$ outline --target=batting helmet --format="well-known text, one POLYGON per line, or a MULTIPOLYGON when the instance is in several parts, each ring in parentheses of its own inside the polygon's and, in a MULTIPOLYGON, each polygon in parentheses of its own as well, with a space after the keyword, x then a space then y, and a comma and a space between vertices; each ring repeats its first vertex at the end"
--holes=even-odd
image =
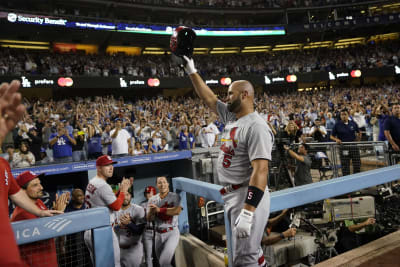
POLYGON ((152 192, 154 196, 155 194, 156 196, 156 188, 152 186, 147 186, 144 191, 144 194, 152 192))
POLYGON ((193 53, 193 49, 194 41, 196 37, 196 33, 190 28, 183 26, 178 26, 174 31, 170 39, 170 48, 173 54, 177 56, 186 56, 191 57, 193 53))

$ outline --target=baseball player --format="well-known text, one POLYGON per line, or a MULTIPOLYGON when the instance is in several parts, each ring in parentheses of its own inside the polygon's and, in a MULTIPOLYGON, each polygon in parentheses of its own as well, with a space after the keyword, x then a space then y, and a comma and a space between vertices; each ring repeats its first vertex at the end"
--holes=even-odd
MULTIPOLYGON (((148 221, 147 221, 143 235, 142 240, 144 248, 145 259, 147 267, 153 267, 152 260, 153 238, 153 233, 154 235, 152 224, 152 222, 148 221)), ((155 195, 156 195, 156 188, 152 186, 147 186, 144 191, 144 194, 145 198, 147 199, 140 204, 144 209, 146 211, 148 204, 149 199, 155 195)))
MULTIPOLYGON (((126 179, 124 177, 119 187, 119 191, 116 196, 112 190, 111 186, 106 182, 108 178, 112 177, 115 162, 107 155, 102 156, 98 157, 96 161, 97 175, 88 182, 85 194, 85 202, 86 208, 105 207, 109 207, 110 217, 110 222, 111 226, 115 222, 114 211, 120 210, 128 190, 131 186, 134 178, 126 179)), ((120 254, 119 243, 114 231, 112 231, 113 237, 114 259, 116 267, 120 267, 120 254)), ((91 231, 87 230, 84 235, 85 242, 89 250, 93 263, 94 261, 93 248, 91 235, 91 231)))
POLYGON ((183 56, 186 62, 185 69, 189 75, 196 92, 211 110, 217 114, 226 126, 222 135, 220 151, 218 161, 218 179, 220 184, 224 186, 221 192, 225 205, 225 211, 230 221, 232 232, 233 266, 265 266, 261 245, 262 235, 269 217, 270 198, 267 186, 268 162, 271 158, 271 152, 273 144, 273 134, 269 127, 259 114, 254 109, 254 89, 250 82, 243 80, 233 82, 229 87, 226 103, 219 101, 213 92, 204 82, 197 72, 193 59, 183 56))
POLYGON ((144 208, 140 206, 135 204, 131 204, 131 194, 127 192, 121 209, 115 212, 116 222, 115 231, 119 239, 121 267, 139 267, 142 261, 143 255, 142 235, 144 228, 143 220, 145 217, 145 213, 144 208))
POLYGON ((155 250, 160 266, 173 266, 170 264, 178 244, 180 235, 178 227, 178 216, 182 210, 180 197, 177 193, 169 192, 169 184, 166 177, 162 176, 157 178, 156 185, 158 189, 159 193, 149 199, 146 216, 148 221, 153 221, 155 224, 155 250))

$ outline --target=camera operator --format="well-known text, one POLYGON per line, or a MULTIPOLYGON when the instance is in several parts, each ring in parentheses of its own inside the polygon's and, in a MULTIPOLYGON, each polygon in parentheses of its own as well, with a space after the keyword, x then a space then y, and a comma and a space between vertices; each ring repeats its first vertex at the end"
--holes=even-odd
POLYGON ((298 149, 298 153, 297 153, 290 149, 290 147, 284 144, 284 148, 292 158, 296 159, 296 168, 294 177, 295 183, 298 186, 307 184, 312 183, 312 177, 310 172, 312 160, 311 159, 307 154, 310 147, 306 144, 301 144, 298 149))

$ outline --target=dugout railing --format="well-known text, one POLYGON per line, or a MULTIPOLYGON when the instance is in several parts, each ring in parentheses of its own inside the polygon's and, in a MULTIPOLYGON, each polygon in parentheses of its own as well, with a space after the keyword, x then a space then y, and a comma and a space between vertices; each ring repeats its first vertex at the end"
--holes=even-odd
MULTIPOLYGON (((22 221, 11 223, 18 245, 35 244, 41 244, 38 241, 60 238, 62 238, 88 230, 92 230, 92 238, 94 250, 94 267, 107 267, 114 266, 114 260, 112 230, 110 223, 110 216, 107 208, 94 208, 80 211, 71 212, 56 216, 22 221)), ((65 266, 79 266, 78 262, 67 262, 65 266)), ((72 252, 78 255, 82 255, 81 249, 72 252)), ((49 259, 43 258, 44 263, 49 259)), ((39 246, 35 249, 41 249, 39 246)), ((31 252, 34 253, 34 247, 31 252)), ((60 253, 58 252, 58 259, 60 253)), ((88 261, 89 266, 91 265, 88 261)))
MULTIPOLYGON (((271 203, 270 212, 291 208, 318 201, 370 187, 391 182, 400 179, 400 164, 346 176, 296 187, 273 192, 271 194, 271 203)), ((174 191, 180 194, 182 202, 183 209, 179 217, 179 228, 182 234, 189 232, 188 221, 188 208, 186 198, 186 194, 188 193, 221 203, 223 202, 220 192, 221 186, 181 177, 173 179, 173 185, 174 191)), ((231 228, 225 213, 225 228, 228 252, 229 266, 232 266, 231 228)))

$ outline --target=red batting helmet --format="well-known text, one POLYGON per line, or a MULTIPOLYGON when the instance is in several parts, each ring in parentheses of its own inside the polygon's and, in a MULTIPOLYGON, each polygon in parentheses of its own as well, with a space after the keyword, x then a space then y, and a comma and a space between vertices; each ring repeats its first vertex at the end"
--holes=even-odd
POLYGON ((178 26, 174 31, 170 39, 170 48, 173 53, 178 56, 182 56, 187 55, 185 56, 191 57, 193 53, 193 49, 194 41, 196 37, 196 33, 190 28, 183 26, 178 26))
POLYGON ((147 186, 144 191, 144 194, 152 192, 154 196, 155 194, 156 196, 156 188, 152 186, 147 186))

